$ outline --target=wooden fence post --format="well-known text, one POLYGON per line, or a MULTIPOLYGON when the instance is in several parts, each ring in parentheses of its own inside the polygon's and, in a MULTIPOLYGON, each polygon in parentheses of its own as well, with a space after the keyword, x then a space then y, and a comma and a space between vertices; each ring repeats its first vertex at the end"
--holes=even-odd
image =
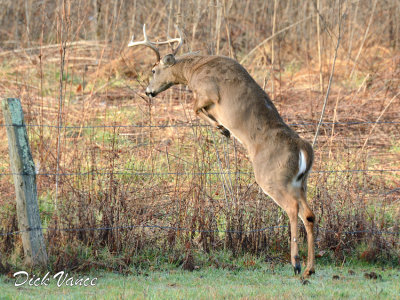
POLYGON ((21 235, 23 244, 25 259, 25 263, 29 265, 47 265, 47 254, 43 237, 37 197, 36 176, 34 163, 28 141, 24 118, 20 100, 15 98, 9 98, 2 101, 2 108, 5 121, 8 139, 11 170, 13 174, 15 188, 17 213, 19 230, 22 231, 21 235))

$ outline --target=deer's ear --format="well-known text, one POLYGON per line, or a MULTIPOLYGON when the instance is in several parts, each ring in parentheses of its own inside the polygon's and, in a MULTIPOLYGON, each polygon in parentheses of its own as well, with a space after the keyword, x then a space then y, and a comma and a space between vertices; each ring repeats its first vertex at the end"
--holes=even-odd
POLYGON ((171 66, 175 64, 175 58, 173 54, 169 54, 165 56, 164 56, 162 60, 162 63, 167 66, 171 66))

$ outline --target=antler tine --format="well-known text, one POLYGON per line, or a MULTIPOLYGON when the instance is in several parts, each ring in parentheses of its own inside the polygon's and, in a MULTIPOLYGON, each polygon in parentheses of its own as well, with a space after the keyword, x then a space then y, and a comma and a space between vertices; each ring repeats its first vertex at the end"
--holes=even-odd
POLYGON ((177 29, 179 36, 179 43, 177 47, 173 52, 174 57, 175 56, 181 47, 183 43, 183 35, 180 29, 176 24, 175 27, 177 29))
POLYGON ((132 36, 132 40, 131 41, 128 45, 128 47, 143 45, 148 47, 152 49, 155 53, 157 57, 157 61, 160 61, 160 55, 159 51, 157 47, 155 47, 155 43, 150 42, 146 34, 146 28, 145 30, 146 25, 144 23, 143 28, 143 32, 144 40, 142 41, 134 42, 134 36, 132 36))
POLYGON ((176 42, 180 42, 175 50, 173 50, 173 55, 175 56, 182 45, 183 44, 183 40, 182 36, 183 36, 182 32, 176 24, 175 27, 177 29, 179 36, 179 38, 169 38, 169 36, 167 41, 155 42, 150 42, 151 44, 156 45, 162 45, 169 44, 176 42))

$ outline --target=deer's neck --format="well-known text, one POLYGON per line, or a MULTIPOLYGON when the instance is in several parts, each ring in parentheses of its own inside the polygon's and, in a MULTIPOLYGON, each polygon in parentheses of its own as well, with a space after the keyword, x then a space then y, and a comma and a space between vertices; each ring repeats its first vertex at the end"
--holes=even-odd
POLYGON ((203 65, 202 61, 203 61, 205 57, 197 55, 192 55, 194 56, 189 56, 181 58, 178 58, 177 62, 176 63, 173 67, 173 72, 176 82, 174 83, 178 84, 182 84, 187 85, 190 81, 192 75, 196 70, 199 67, 203 65))

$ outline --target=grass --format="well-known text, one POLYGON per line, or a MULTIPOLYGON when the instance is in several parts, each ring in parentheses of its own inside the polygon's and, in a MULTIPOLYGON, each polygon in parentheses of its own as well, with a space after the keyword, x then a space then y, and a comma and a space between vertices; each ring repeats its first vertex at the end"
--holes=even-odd
MULTIPOLYGON (((205 10, 199 22, 192 18, 192 5, 184 0, 178 9, 176 1, 148 1, 134 8, 130 2, 103 1, 101 7, 82 6, 83 1, 70 1, 72 16, 82 16, 77 19, 59 15, 58 9, 37 5, 30 8, 28 0, 25 9, 32 15, 29 33, 19 36, 30 26, 18 17, 8 18, 0 42, 0 96, 20 97, 24 108, 26 123, 40 125, 27 127, 34 160, 41 173, 37 178, 39 202, 43 228, 90 228, 138 225, 151 225, 186 228, 174 231, 145 228, 109 231, 97 230, 62 232, 48 230, 45 234, 52 269, 91 267, 95 270, 101 263, 108 271, 131 265, 135 259, 143 269, 148 259, 132 255, 130 251, 143 251, 148 247, 161 247, 164 253, 181 250, 191 240, 193 251, 216 251, 227 249, 235 252, 258 253, 262 249, 285 255, 288 251, 288 218, 256 185, 246 150, 232 139, 226 139, 197 119, 193 112, 193 93, 182 87, 174 87, 150 101, 144 93, 154 58, 150 51, 125 46, 133 33, 140 39, 141 21, 146 18, 150 36, 162 39, 169 31, 159 3, 170 3, 183 19, 185 35, 184 51, 201 49, 203 54, 214 52, 216 33, 220 31, 220 54, 234 56, 239 61, 272 32, 271 23, 272 9, 260 8, 258 1, 236 1, 231 8, 226 7, 221 29, 211 27, 221 5, 211 6, 205 10), (75 40, 83 42, 66 48, 64 72, 60 70, 60 46, 48 45, 75 40), (225 234, 224 230, 246 231, 273 226, 284 226, 261 234, 225 234), (96 29, 81 15, 85 11, 100 23, 96 29), (31 45, 43 45, 41 52, 18 49, 31 45), (16 40, 16 52, 7 52, 10 47, 4 39, 16 40), (107 24, 112 24, 114 35, 109 37, 107 24), (61 125, 71 127, 57 130, 61 110, 61 125), (50 27, 39 42, 40 31, 50 27), (58 169, 67 176, 54 177, 58 169), (217 173, 230 171, 234 174, 223 176, 217 173), (46 9, 55 13, 44 18, 46 9), (17 20, 13 27, 8 20, 17 20), (55 211, 56 189, 58 207, 55 211), (248 22, 254 18, 254 27, 248 22)), ((348 6, 329 100, 315 151, 314 170, 333 173, 310 173, 308 199, 316 215, 319 228, 316 238, 318 251, 334 251, 334 261, 340 263, 350 255, 372 261, 399 261, 398 200, 399 172, 339 172, 368 169, 400 169, 399 125, 389 123, 398 119, 400 103, 395 100, 386 111, 386 105, 399 89, 397 61, 399 44, 389 42, 391 29, 400 27, 389 19, 386 9, 396 21, 396 9, 387 4, 379 6, 373 21, 379 24, 371 29, 365 44, 362 40, 371 12, 371 4, 358 8, 358 4, 348 6), (351 77, 350 73, 361 44, 365 45, 351 77), (371 235, 371 231, 385 231, 393 234, 371 235), (367 123, 379 120, 388 122, 377 125, 367 123), (358 235, 345 233, 361 231, 358 235), (342 124, 356 121, 361 124, 342 124)), ((317 53, 315 18, 307 18, 313 10, 311 2, 307 4, 279 1, 276 31, 305 18, 301 23, 275 38, 274 72, 270 72, 270 44, 265 44, 252 54, 243 66, 269 94, 274 86, 274 101, 285 122, 298 125, 293 128, 309 142, 313 139, 325 93, 319 93, 320 69, 326 86, 337 36, 336 2, 329 4, 329 12, 323 2, 320 11, 324 23, 321 38, 322 59, 320 67, 317 53)), ((320 271, 308 287, 289 285, 294 280, 289 269, 282 267, 275 276, 261 262, 254 272, 242 267, 253 261, 244 259, 239 270, 231 272, 215 269, 206 257, 200 265, 201 271, 186 274, 176 270, 180 263, 168 268, 156 268, 160 260, 152 266, 147 295, 157 296, 157 278, 187 275, 188 279, 168 288, 169 281, 158 284, 172 291, 179 291, 178 298, 189 297, 198 274, 203 274, 196 292, 210 285, 215 290, 206 297, 274 296, 266 283, 278 281, 276 290, 288 297, 299 295, 298 289, 309 291, 328 282, 334 272, 320 271), (239 274, 251 281, 241 283, 239 274), (258 277, 259 286, 251 282, 258 277), (233 285, 238 294, 231 295, 233 285)), ((18 231, 12 176, 0 176, 0 233, 18 231)), ((22 260, 21 239, 17 236, 0 236, 0 258, 13 264, 22 260)), ((122 277, 105 273, 97 288, 106 294, 117 279, 142 283, 147 277, 122 277)), ((7 138, 0 118, 0 173, 9 173, 7 138)), ((357 276, 339 280, 341 285, 364 279, 360 270, 357 276)), ((110 295, 115 298, 129 291, 146 291, 133 286, 110 295)), ((198 1, 198 11, 207 6, 207 1, 198 1)), ((22 8, 14 1, 15 11, 18 15, 22 8)), ((224 264, 237 265, 228 257, 224 264)), ((302 226, 299 232, 303 240, 305 232, 302 226)), ((47 290, 33 289, 32 294, 47 290)))
POLYGON ((36 298, 47 299, 79 299, 83 298, 118 299, 204 299, 217 298, 240 299, 244 298, 269 299, 286 299, 290 298, 303 299, 309 298, 330 299, 348 298, 353 299, 400 299, 400 271, 395 269, 385 269, 358 265, 338 267, 327 265, 318 267, 316 274, 309 280, 309 284, 304 285, 298 277, 294 276, 291 266, 287 265, 274 266, 265 264, 259 268, 254 270, 249 269, 235 270, 217 269, 210 267, 191 272, 178 268, 162 271, 147 271, 137 275, 126 276, 110 272, 91 273, 87 275, 73 274, 74 278, 98 277, 95 287, 66 286, 56 287, 57 280, 53 279, 48 286, 33 287, 26 284, 19 287, 14 286, 14 278, 0 277, 1 299, 32 299, 36 298), (374 279, 368 279, 363 275, 368 272, 376 272, 382 278, 374 279), (333 279, 336 275, 339 279, 333 279))

